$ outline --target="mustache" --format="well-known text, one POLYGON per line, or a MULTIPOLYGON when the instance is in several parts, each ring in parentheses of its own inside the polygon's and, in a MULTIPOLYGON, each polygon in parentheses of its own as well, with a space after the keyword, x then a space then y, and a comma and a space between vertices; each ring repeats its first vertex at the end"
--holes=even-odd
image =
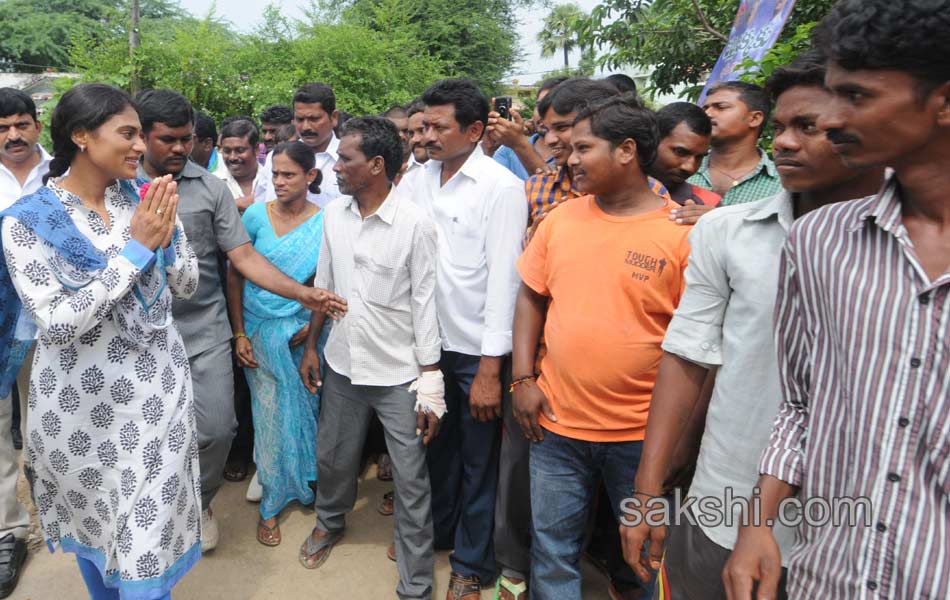
POLYGON ((29 145, 25 141, 19 140, 15 140, 6 143, 4 147, 8 149, 16 147, 26 147, 29 145))
POLYGON ((311 137, 309 136, 317 137, 318 135, 317 131, 311 130, 305 130, 299 133, 300 137, 311 137))
POLYGON ((848 134, 841 130, 833 129, 826 132, 827 137, 832 143, 837 144, 853 143, 855 144, 859 143, 858 137, 848 134))

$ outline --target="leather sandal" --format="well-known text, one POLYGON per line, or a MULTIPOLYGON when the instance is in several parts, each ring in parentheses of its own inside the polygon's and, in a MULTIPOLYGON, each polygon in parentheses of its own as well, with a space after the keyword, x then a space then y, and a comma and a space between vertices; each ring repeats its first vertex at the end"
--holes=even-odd
POLYGON ((377 479, 386 482, 393 480, 392 469, 392 462, 390 456, 387 454, 381 454, 377 461, 377 479))
POLYGON ((391 491, 383 495, 383 498, 377 507, 377 512, 384 516, 392 516, 394 513, 394 491, 391 491))
POLYGON ((452 571, 451 575, 449 588, 446 596, 446 600, 480 600, 480 594, 481 590, 479 577, 474 576, 464 576, 452 571))

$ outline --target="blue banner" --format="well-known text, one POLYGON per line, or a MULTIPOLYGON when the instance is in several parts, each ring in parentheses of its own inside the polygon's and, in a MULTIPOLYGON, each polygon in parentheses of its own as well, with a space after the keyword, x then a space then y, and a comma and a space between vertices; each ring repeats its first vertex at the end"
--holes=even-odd
POLYGON ((777 39, 795 3, 795 0, 742 0, 730 34, 729 40, 713 69, 699 100, 701 106, 711 86, 719 82, 737 80, 742 73, 738 67, 748 58, 757 61, 761 60, 777 39))

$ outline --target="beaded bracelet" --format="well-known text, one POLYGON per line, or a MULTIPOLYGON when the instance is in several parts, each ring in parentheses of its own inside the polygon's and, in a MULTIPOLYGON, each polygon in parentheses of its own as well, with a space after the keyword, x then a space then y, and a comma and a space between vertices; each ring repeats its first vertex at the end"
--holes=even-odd
POLYGON ((509 389, 509 393, 513 393, 514 389, 519 385, 523 384, 529 381, 535 381, 537 376, 532 375, 528 376, 522 377, 511 382, 509 389))

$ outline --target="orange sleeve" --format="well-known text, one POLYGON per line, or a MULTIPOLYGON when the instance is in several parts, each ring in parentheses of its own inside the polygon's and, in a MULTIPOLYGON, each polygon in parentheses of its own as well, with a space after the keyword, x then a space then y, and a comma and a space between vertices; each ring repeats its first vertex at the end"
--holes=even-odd
POLYGON ((552 214, 541 222, 531 240, 517 262, 517 267, 523 282, 530 288, 539 294, 546 296, 550 295, 547 283, 548 279, 548 243, 551 233, 552 214))

